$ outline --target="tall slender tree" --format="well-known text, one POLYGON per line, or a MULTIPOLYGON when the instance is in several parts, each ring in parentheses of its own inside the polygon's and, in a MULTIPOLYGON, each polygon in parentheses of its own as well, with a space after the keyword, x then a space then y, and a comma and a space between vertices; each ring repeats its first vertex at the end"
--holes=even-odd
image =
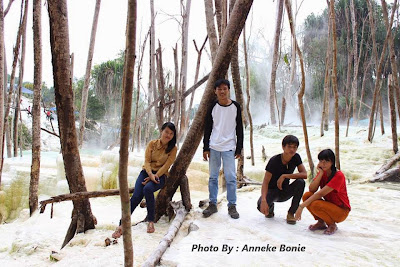
POLYGON ((82 91, 82 96, 81 107, 79 117, 80 115, 79 130, 79 147, 82 147, 83 142, 85 125, 86 115, 88 96, 90 77, 92 62, 94 51, 95 41, 97 29, 98 20, 100 9, 101 4, 101 0, 96 0, 96 3, 93 18, 91 33, 89 48, 87 60, 84 84, 82 91))
POLYGON ((216 56, 217 51, 218 47, 218 40, 214 22, 213 0, 204 0, 205 10, 206 21, 207 33, 208 35, 211 54, 211 58, 212 62, 213 62, 216 56))
POLYGON ((334 6, 335 2, 334 0, 330 0, 329 12, 330 16, 331 25, 332 39, 332 84, 335 100, 335 105, 334 103, 335 109, 335 159, 337 168, 340 169, 339 140, 339 113, 338 109, 339 95, 337 83, 337 46, 336 27, 335 14, 335 10, 334 6))
POLYGON ((299 58, 302 78, 300 92, 299 90, 298 97, 299 107, 300 111, 303 128, 303 131, 307 156, 312 178, 314 175, 314 165, 311 154, 309 145, 307 128, 305 115, 304 108, 303 99, 305 91, 305 71, 303 57, 302 53, 298 44, 297 39, 295 35, 295 31, 293 22, 293 18, 291 6, 291 0, 285 0, 285 5, 289 21, 291 32, 296 48, 297 54, 299 58))
POLYGON ((32 215, 37 208, 38 204, 38 189, 40 174, 40 159, 41 151, 40 153, 41 144, 40 127, 41 121, 40 114, 41 116, 40 107, 41 98, 42 76, 42 48, 41 11, 41 0, 33 0, 33 33, 34 55, 34 95, 32 111, 32 157, 31 174, 29 196, 29 201, 30 215, 32 215))
MULTIPOLYGON (((4 106, 4 94, 5 84, 4 80, 6 80, 5 74, 4 63, 4 26, 3 5, 3 0, 0 0, 0 107, 5 107, 4 106)), ((4 118, 4 109, 0 108, 0 152, 2 153, 0 156, 0 188, 1 188, 3 157, 2 149, 3 147, 4 118)))
MULTIPOLYGON (((87 192, 79 151, 74 116, 74 112, 72 82, 70 75, 71 67, 69 45, 68 15, 67 8, 67 0, 47 0, 48 4, 51 48, 56 105, 58 118, 58 124, 60 135, 61 148, 66 176, 71 193, 82 192, 87 192)), ((88 199, 82 200, 74 200, 73 203, 72 219, 62 247, 63 247, 72 239, 76 232, 81 233, 87 230, 95 228, 96 220, 92 213, 90 203, 88 199)))
POLYGON ((278 0, 277 3, 278 6, 277 13, 275 29, 274 42, 273 55, 271 71, 271 75, 270 88, 269 96, 270 114, 271 124, 275 125, 276 123, 275 112, 275 104, 276 90, 275 85, 276 77, 276 73, 278 65, 279 55, 279 46, 280 40, 281 28, 283 13, 283 7, 285 0, 278 0))
POLYGON ((121 222, 123 232, 124 254, 124 258, 125 266, 133 266, 133 249, 131 231, 131 216, 130 209, 129 190, 127 176, 128 172, 129 144, 130 122, 131 116, 134 75, 135 53, 137 5, 136 0, 129 0, 128 5, 128 11, 126 35, 126 43, 123 88, 124 88, 123 93, 121 128, 121 133, 119 169, 119 179, 120 193, 122 217, 121 222))

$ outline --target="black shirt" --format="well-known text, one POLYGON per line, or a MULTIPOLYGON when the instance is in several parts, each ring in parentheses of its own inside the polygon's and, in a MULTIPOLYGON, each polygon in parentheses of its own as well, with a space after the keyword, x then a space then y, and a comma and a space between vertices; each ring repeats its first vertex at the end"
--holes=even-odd
MULTIPOLYGON (((279 178, 282 174, 293 174, 294 171, 302 162, 300 155, 296 153, 288 163, 289 164, 285 165, 282 162, 282 154, 279 154, 272 157, 269 161, 265 169, 267 171, 271 173, 272 175, 270 182, 269 181, 268 189, 277 189, 277 182, 279 178)), ((286 188, 289 184, 289 180, 287 177, 282 184, 282 188, 286 188)))

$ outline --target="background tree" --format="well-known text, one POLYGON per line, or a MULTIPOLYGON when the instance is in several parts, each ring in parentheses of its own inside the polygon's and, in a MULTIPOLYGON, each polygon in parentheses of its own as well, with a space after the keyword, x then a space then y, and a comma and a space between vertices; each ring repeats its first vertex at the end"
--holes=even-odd
MULTIPOLYGON (((5 71, 4 70, 4 26, 3 5, 3 0, 0 0, 0 107, 4 106, 4 94, 5 84, 4 80, 8 80, 6 78, 7 76, 5 71)), ((4 120, 4 109, 0 108, 0 152, 2 153, 0 156, 0 189, 1 187, 3 159, 3 154, 2 152, 3 144, 4 120)))
POLYGON ((84 134, 86 114, 89 87, 90 75, 92 63, 96 34, 97 30, 98 18, 100 10, 101 0, 96 0, 96 3, 94 13, 92 26, 91 33, 89 48, 87 60, 86 70, 83 89, 82 94, 82 100, 80 112, 79 127, 79 146, 82 147, 84 134))
MULTIPOLYGON (((51 47, 56 106, 57 107, 58 123, 60 134, 60 138, 61 148, 66 176, 71 193, 82 192, 87 191, 78 147, 74 116, 72 83, 70 75, 70 60, 67 4, 66 0, 49 0, 48 3, 51 47)), ((72 219, 64 241, 62 247, 63 247, 72 239, 76 232, 81 233, 87 230, 95 228, 96 220, 92 213, 89 200, 85 199, 83 200, 74 200, 73 203, 72 219)))
POLYGON ((41 136, 40 137, 41 120, 40 107, 42 80, 42 55, 41 14, 41 0, 33 0, 33 25, 34 57, 34 95, 32 111, 32 157, 31 174, 29 194, 29 201, 30 215, 32 215, 38 206, 38 189, 40 174, 41 136))
POLYGON ((121 128, 120 156, 119 163, 119 174, 118 172, 120 191, 121 209, 122 215, 121 224, 123 232, 124 254, 124 260, 125 266, 133 266, 133 250, 131 230, 131 219, 129 190, 127 176, 128 172, 129 146, 130 123, 131 117, 132 102, 134 74, 135 55, 136 31, 136 23, 137 9, 136 0, 129 0, 128 5, 128 11, 126 37, 126 46, 123 85, 123 94, 121 128))

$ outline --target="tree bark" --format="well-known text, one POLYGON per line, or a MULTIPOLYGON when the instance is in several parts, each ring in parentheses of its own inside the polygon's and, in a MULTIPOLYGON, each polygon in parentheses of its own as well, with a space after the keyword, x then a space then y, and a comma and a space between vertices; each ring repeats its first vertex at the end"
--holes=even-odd
POLYGON ((280 39, 281 28, 283 13, 283 7, 285 0, 279 0, 277 3, 278 7, 278 11, 277 16, 275 28, 274 45, 273 56, 271 70, 270 93, 269 103, 270 107, 270 114, 271 124, 274 125, 276 124, 275 111, 275 104, 276 90, 275 86, 276 76, 276 71, 277 71, 279 55, 278 54, 280 39))
POLYGON ((329 127, 329 110, 330 88, 330 76, 331 68, 332 54, 331 47, 332 43, 332 39, 331 22, 329 14, 328 17, 328 35, 327 48, 325 60, 325 68, 324 89, 324 95, 322 109, 321 127, 320 132, 320 137, 324 136, 324 131, 328 131, 329 127))
POLYGON ((172 199, 181 179, 186 173, 188 167, 202 138, 204 129, 204 121, 207 109, 215 98, 214 89, 214 84, 217 79, 225 76, 229 66, 233 50, 234 43, 237 42, 253 2, 253 0, 236 0, 235 6, 232 12, 231 19, 228 24, 227 28, 217 53, 208 82, 197 112, 188 133, 180 150, 176 160, 170 171, 170 176, 167 180, 166 184, 157 196, 156 205, 156 220, 166 213, 168 203, 168 199, 172 199))
POLYGON ((26 46, 26 28, 28 11, 29 1, 25 0, 24 9, 24 13, 22 25, 22 32, 21 39, 22 37, 21 48, 21 56, 20 60, 18 88, 18 92, 15 97, 14 123, 13 140, 13 147, 14 157, 18 157, 18 147, 19 147, 18 143, 19 137, 18 139, 19 133, 19 123, 21 104, 20 102, 22 94, 22 83, 24 75, 25 54, 26 46))
POLYGON ((246 36, 246 28, 244 25, 243 32, 243 36, 244 56, 245 60, 246 80, 246 89, 247 99, 246 108, 250 126, 250 142, 251 162, 252 166, 256 165, 255 164, 254 154, 253 135, 253 124, 252 117, 250 109, 250 102, 251 98, 250 93, 250 72, 248 62, 248 54, 246 36))
POLYGON ((212 62, 214 62, 218 48, 218 39, 216 31, 214 22, 214 18, 213 1, 211 0, 204 0, 205 10, 206 23, 207 29, 207 33, 208 35, 211 54, 211 58, 212 62))
POLYGON ((173 48, 173 50, 175 71, 174 79, 175 89, 175 96, 174 115, 174 124, 177 126, 179 122, 180 112, 181 106, 180 108, 181 100, 181 94, 179 88, 179 73, 178 54, 178 47, 176 43, 174 50, 173 48))
MULTIPOLYGON (((155 61, 156 57, 155 28, 155 23, 154 4, 154 0, 150 0, 151 21, 150 36, 150 79, 149 84, 150 82, 150 86, 149 90, 152 90, 153 98, 155 101, 158 97, 157 93, 156 76, 156 70, 155 61)), ((163 122, 163 118, 160 117, 159 114, 157 107, 154 108, 155 112, 157 123, 158 128, 161 133, 161 129, 163 122)))
POLYGON ((156 60, 157 72, 156 70, 157 75, 158 91, 160 102, 158 106, 158 114, 160 119, 161 117, 161 121, 164 121, 164 117, 165 97, 165 91, 164 76, 163 72, 162 55, 162 53, 161 44, 159 40, 159 46, 157 50, 156 51, 156 60))
MULTIPOLYGON (((392 75, 393 83, 396 94, 394 94, 398 97, 396 97, 397 109, 400 110, 400 91, 398 74, 398 70, 396 62, 396 58, 394 42, 392 33, 391 32, 391 27, 389 27, 388 13, 386 1, 385 0, 381 0, 382 5, 383 17, 385 24, 386 28, 389 29, 388 34, 388 45, 390 64, 391 62, 392 75)), ((394 14, 397 8, 397 2, 399 1, 395 0, 393 5, 392 14, 394 14)), ((399 113, 399 119, 400 117, 400 111, 399 113)))
MULTIPOLYGON (((46 205, 52 203, 56 203, 64 201, 75 200, 81 200, 91 198, 93 198, 111 196, 120 195, 120 189, 111 189, 107 190, 97 191, 83 192, 79 192, 54 196, 49 199, 44 200, 40 202, 40 213, 42 213, 45 211, 46 205)), ((130 194, 134 192, 134 187, 128 189, 130 194)))
MULTIPOLYGON (((80 158, 77 139, 74 116, 72 83, 70 75, 70 62, 69 41, 67 4, 66 0, 48 0, 49 21, 54 84, 55 90, 55 97, 60 135, 61 148, 66 176, 71 193, 87 191, 80 158)), ((80 233, 95 228, 96 220, 92 213, 89 200, 73 201, 74 206, 72 214, 72 220, 62 247, 64 247, 73 237, 75 232, 80 233)))
POLYGON ((301 86, 298 96, 299 107, 302 121, 304 138, 305 140, 305 145, 311 173, 312 178, 314 175, 314 163, 313 163, 309 145, 307 128, 305 115, 304 108, 303 99, 305 91, 305 72, 304 67, 303 56, 299 46, 297 40, 293 23, 292 24, 293 19, 291 7, 291 4, 289 0, 286 0, 285 3, 289 21, 292 36, 295 42, 296 48, 297 53, 300 61, 301 73, 302 77, 301 86))
POLYGON ((348 7, 345 7, 346 23, 347 32, 346 30, 347 39, 347 65, 346 86, 346 114, 347 120, 346 135, 344 136, 348 137, 348 132, 351 113, 351 105, 352 93, 353 93, 351 89, 351 69, 353 61, 353 51, 350 46, 350 38, 351 32, 350 27, 349 12, 348 7))
POLYGON ((38 206, 38 188, 40 175, 40 171, 41 139, 40 133, 41 133, 40 103, 41 99, 42 73, 42 45, 41 22, 41 0, 34 0, 33 5, 33 30, 34 38, 33 36, 34 50, 34 95, 32 111, 32 157, 31 174, 29 194, 29 201, 30 215, 32 215, 38 206))
MULTIPOLYGON (((4 31, 4 26, 3 5, 3 1, 1 0, 0 3, 0 107, 5 107, 4 106, 4 94, 6 86, 6 81, 7 79, 5 74, 8 72, 6 72, 5 63, 5 58, 4 31)), ((0 154, 1 152, 0 159, 0 189, 1 187, 2 175, 3 157, 4 129, 4 109, 0 108, 0 154)))
MULTIPOLYGON (((187 83, 188 53, 188 49, 189 21, 191 5, 191 0, 186 0, 186 5, 181 4, 182 6, 182 20, 183 18, 182 25, 182 50, 181 61, 180 84, 180 91, 182 95, 186 90, 187 83)), ((187 115, 186 108, 186 99, 182 97, 181 102, 181 114, 179 131, 178 140, 182 140, 182 139, 186 134, 187 127, 186 123, 187 119, 186 120, 187 115)), ((183 0, 180 1, 183 2, 183 0)))
POLYGON ((97 28, 99 13, 100 12, 101 0, 96 0, 96 3, 93 18, 91 33, 89 48, 87 60, 84 84, 82 91, 82 97, 80 113, 79 132, 79 146, 81 149, 83 142, 84 137, 85 123, 87 106, 89 86, 90 76, 91 69, 95 43, 97 28))
POLYGON ((124 266, 133 266, 134 261, 133 254, 133 250, 131 230, 131 221, 130 202, 128 182, 127 178, 128 174, 129 144, 130 125, 132 104, 133 87, 134 77, 134 68, 136 53, 135 55, 136 33, 137 5, 136 0, 128 0, 128 9, 126 31, 126 40, 125 59, 123 81, 122 113, 121 122, 121 138, 119 166, 119 174, 118 172, 120 190, 121 208, 122 215, 121 224, 123 232, 124 256, 124 266))
POLYGON ((332 56, 333 60, 332 70, 332 85, 335 98, 335 155, 336 167, 340 170, 340 166, 339 133, 339 119, 338 104, 339 98, 337 82, 337 46, 336 29, 335 14, 335 10, 334 5, 336 1, 332 0, 330 2, 330 11, 329 11, 332 30, 331 29, 332 35, 332 56))
POLYGON ((394 153, 397 153, 398 151, 398 142, 397 131, 396 116, 396 110, 394 96, 394 90, 393 85, 391 79, 389 79, 388 91, 388 95, 390 115, 391 126, 392 134, 392 145, 394 153))

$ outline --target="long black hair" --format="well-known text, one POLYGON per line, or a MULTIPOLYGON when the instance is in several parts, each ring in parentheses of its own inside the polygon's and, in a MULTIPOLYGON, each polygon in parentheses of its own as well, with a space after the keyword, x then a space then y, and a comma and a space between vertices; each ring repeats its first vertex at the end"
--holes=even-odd
POLYGON ((174 135, 172 139, 168 142, 168 145, 165 151, 168 153, 175 147, 176 143, 176 129, 175 125, 171 122, 167 122, 162 125, 161 130, 162 131, 166 128, 168 127, 172 132, 173 130, 174 135))
POLYGON ((322 150, 318 155, 318 159, 321 160, 329 161, 332 163, 331 170, 331 174, 328 178, 328 182, 333 178, 337 171, 337 169, 335 165, 335 156, 334 152, 330 149, 324 149, 326 150, 322 150))

